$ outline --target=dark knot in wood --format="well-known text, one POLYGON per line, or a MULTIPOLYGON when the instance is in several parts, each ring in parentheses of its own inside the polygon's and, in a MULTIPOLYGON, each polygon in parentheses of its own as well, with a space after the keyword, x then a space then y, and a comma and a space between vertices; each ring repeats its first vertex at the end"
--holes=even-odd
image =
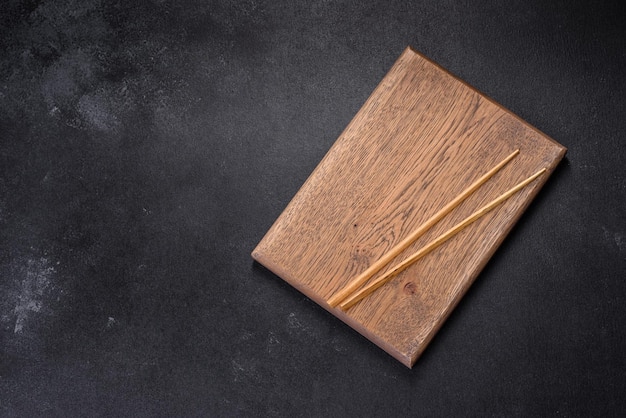
POLYGON ((404 285, 404 292, 411 295, 416 293, 417 291, 417 287, 414 282, 409 282, 404 285))

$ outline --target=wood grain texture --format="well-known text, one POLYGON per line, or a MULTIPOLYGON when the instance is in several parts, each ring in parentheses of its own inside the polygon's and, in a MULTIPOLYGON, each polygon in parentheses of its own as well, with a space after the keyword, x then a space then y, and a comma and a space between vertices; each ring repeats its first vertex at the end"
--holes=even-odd
POLYGON ((346 310, 383 285, 396 275, 399 274, 415 262, 426 256, 460 232, 465 228, 495 208, 511 196, 529 184, 544 173, 547 170, 544 168, 527 179, 515 186, 475 212, 471 215, 420 249, 416 252, 389 269, 382 275, 369 283, 357 292, 351 295, 344 301, 340 305, 342 310, 346 310))
POLYGON ((253 258, 358 331, 407 366, 411 367, 565 154, 565 148, 413 50, 407 48, 371 95, 252 253, 253 258), (374 276, 373 280, 502 193, 544 167, 548 172, 425 257, 412 265, 347 312, 328 306, 327 300, 431 217, 484 173, 519 147, 520 154, 487 182, 374 276))
POLYGON ((519 154, 519 150, 517 149, 501 162, 484 175, 482 176, 425 222, 375 262, 362 272, 345 287, 331 297, 327 302, 332 307, 336 306, 370 279, 375 274, 397 256, 435 224, 455 208, 510 161, 519 154))

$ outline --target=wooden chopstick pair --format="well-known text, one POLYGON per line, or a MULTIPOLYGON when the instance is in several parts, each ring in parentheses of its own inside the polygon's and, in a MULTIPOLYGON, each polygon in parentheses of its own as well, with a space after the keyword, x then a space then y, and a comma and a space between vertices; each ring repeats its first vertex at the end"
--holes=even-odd
POLYGON ((472 214, 394 267, 359 291, 353 293, 381 269, 463 201, 515 157, 519 154, 519 149, 513 152, 497 165, 473 183, 411 234, 388 252, 329 299, 327 303, 332 307, 339 305, 341 309, 345 311, 380 287, 409 266, 435 249, 466 227, 486 214, 540 176, 546 171, 545 167, 507 191, 472 214))

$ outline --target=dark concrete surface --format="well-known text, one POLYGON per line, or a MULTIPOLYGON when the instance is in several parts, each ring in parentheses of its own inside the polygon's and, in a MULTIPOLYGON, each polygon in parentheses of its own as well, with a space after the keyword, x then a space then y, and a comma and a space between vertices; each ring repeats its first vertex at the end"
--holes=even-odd
POLYGON ((315 1, 311 2, 201 1, 8 0, 0 6, 0 416, 616 416, 626 411, 626 168, 626 35, 623 3, 568 1, 405 2, 315 1), (564 161, 413 369, 406 368, 253 261, 249 254, 407 44, 417 49, 569 148, 564 161))

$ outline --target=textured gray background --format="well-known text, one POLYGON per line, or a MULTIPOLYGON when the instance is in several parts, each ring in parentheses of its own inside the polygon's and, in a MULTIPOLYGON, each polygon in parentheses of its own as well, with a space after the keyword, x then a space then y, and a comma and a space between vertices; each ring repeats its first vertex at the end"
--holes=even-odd
POLYGON ((356 416, 411 415, 444 416, 617 415, 625 410, 626 218, 626 146, 626 38, 624 6, 589 1, 381 2, 333 1, 296 2, 10 0, 0 7, 0 415, 251 416, 356 416), (407 44, 414 47, 569 148, 566 158, 416 365, 410 371, 253 261, 249 254, 407 44))

